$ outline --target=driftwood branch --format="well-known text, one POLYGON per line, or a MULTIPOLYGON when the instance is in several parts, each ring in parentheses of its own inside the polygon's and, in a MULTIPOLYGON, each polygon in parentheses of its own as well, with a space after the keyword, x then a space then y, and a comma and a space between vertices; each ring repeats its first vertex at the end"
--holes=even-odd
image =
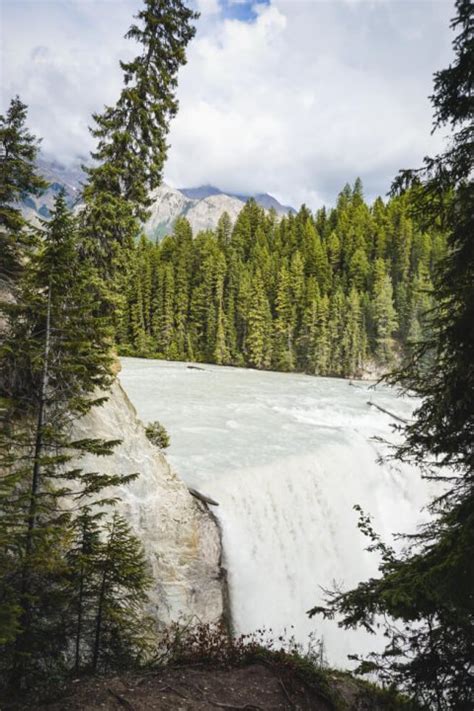
POLYGON ((388 415, 394 419, 404 424, 408 424, 408 420, 405 419, 399 416, 371 401, 367 401, 367 405, 374 407, 380 411, 388 415))
POLYGON ((211 498, 201 493, 200 492, 193 488, 188 488, 190 494, 201 501, 209 505, 215 506, 219 506, 219 503, 217 502, 211 498))

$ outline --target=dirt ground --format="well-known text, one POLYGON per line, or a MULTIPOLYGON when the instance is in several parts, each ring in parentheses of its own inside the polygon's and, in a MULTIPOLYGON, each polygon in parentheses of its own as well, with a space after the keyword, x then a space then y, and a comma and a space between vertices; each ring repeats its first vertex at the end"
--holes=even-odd
POLYGON ((276 670, 258 663, 244 667, 228 669, 211 669, 198 666, 166 669, 147 675, 126 675, 106 679, 98 678, 79 681, 72 684, 69 693, 59 700, 34 707, 36 711, 186 711, 215 711, 219 709, 255 711, 331 711, 332 706, 299 679, 293 677, 284 681, 276 670))

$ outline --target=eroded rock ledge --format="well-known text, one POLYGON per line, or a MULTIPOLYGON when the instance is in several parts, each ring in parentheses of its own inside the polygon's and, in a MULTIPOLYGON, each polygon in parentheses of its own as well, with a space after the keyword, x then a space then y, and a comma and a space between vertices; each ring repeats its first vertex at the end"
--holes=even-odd
POLYGON ((222 550, 220 534, 217 523, 205 504, 190 494, 185 484, 173 470, 162 453, 149 442, 135 409, 118 381, 112 387, 108 401, 75 423, 74 438, 97 437, 123 441, 109 458, 85 455, 78 464, 83 470, 122 474, 139 473, 139 477, 129 484, 115 488, 111 493, 119 498, 118 510, 126 517, 134 532, 142 541, 155 583, 150 591, 151 612, 162 623, 181 620, 211 623, 223 620, 227 622, 227 590, 226 573, 221 564, 222 550))

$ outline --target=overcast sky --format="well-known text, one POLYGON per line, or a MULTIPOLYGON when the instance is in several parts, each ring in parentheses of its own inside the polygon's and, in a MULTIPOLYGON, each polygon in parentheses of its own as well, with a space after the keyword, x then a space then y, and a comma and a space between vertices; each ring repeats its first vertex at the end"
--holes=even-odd
MULTIPOLYGON (((201 12, 197 35, 189 47, 187 66, 181 71, 179 86, 180 110, 171 128, 169 157, 165 172, 167 181, 179 188, 209 183, 234 192, 270 192, 283 202, 298 206, 303 202, 314 208, 334 201, 337 191, 360 175, 368 197, 386 193, 398 168, 417 166, 423 156, 441 148, 442 135, 431 136, 432 110, 428 97, 432 89, 432 72, 449 65, 452 35, 448 22, 454 13, 454 0, 193 0, 201 12)), ((1 111, 5 110, 11 97, 18 93, 29 106, 30 126, 43 140, 43 149, 65 163, 86 155, 92 146, 87 128, 91 113, 116 100, 122 82, 117 60, 133 56, 133 48, 123 37, 141 0, 1 0, 1 111)))

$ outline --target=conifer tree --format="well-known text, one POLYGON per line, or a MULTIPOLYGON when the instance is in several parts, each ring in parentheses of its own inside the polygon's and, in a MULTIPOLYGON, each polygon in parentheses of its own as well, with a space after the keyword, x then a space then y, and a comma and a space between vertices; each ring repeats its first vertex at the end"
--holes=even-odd
POLYGON ((375 280, 374 286, 373 317, 375 336, 375 354, 381 363, 386 364, 390 362, 392 358, 392 353, 393 335, 397 327, 397 320, 393 300, 393 290, 390 276, 386 273, 384 265, 381 260, 377 260, 375 280))
POLYGON ((91 666, 93 671, 114 666, 126 666, 132 661, 137 660, 144 651, 149 638, 143 624, 143 607, 147 599, 147 590, 151 583, 141 543, 132 533, 126 521, 115 512, 105 527, 106 535, 105 541, 96 548, 93 564, 96 566, 97 592, 93 633, 91 666))
POLYGON ((273 364, 278 370, 290 371, 294 369, 293 348, 293 341, 294 321, 295 317, 290 284, 290 278, 287 267, 284 263, 279 271, 278 280, 278 288, 275 305, 276 315, 274 327, 273 364))
POLYGON ((87 250, 91 251, 105 276, 119 278, 120 272, 126 272, 129 256, 150 202, 150 191, 160 184, 167 151, 166 139, 171 119, 175 116, 178 108, 176 93, 178 69, 186 63, 185 48, 196 32, 191 22, 198 16, 181 0, 144 0, 144 4, 126 36, 139 46, 141 52, 130 62, 120 62, 124 80, 124 87, 116 104, 93 116, 95 125, 91 133, 99 142, 92 156, 96 164, 86 169, 88 180, 84 190, 85 208, 82 213, 83 229, 88 238, 87 250))
POLYGON ((6 114, 0 116, 0 288, 12 289, 19 274, 26 255, 34 238, 20 209, 20 200, 32 195, 37 195, 47 187, 47 183, 38 175, 35 163, 39 148, 39 141, 26 129, 27 108, 17 96, 11 102, 6 114))
POLYGON ((257 273, 253 278, 251 282, 252 300, 247 317, 247 332, 245 344, 245 348, 248 362, 252 367, 261 368, 268 368, 271 362, 271 315, 267 297, 266 297, 261 274, 257 273))
POLYGON ((365 346, 360 299, 358 291, 354 288, 352 288, 347 299, 347 307, 343 334, 342 339, 342 345, 343 375, 359 374, 365 358, 365 346))
POLYGON ((67 497, 98 495, 104 487, 123 481, 121 477, 99 475, 68 468, 70 459, 85 452, 101 455, 109 454, 115 443, 91 439, 72 442, 68 429, 73 418, 85 414, 92 406, 101 402, 95 391, 110 383, 110 329, 96 313, 96 287, 93 269, 81 258, 75 221, 65 205, 64 195, 59 194, 50 222, 44 224, 43 240, 29 257, 17 286, 15 302, 3 304, 4 329, 0 353, 0 393, 6 414, 0 428, 0 466, 5 487, 0 501, 3 536, 10 542, 11 564, 0 576, 0 597, 16 615, 7 625, 16 632, 11 640, 11 630, 6 636, 11 642, 4 659, 12 664, 12 680, 19 683, 34 667, 39 668, 48 654, 57 659, 66 638, 59 613, 63 604, 64 563, 69 533, 70 513, 59 503, 67 497))
POLYGON ((88 665, 87 654, 90 650, 93 637, 94 623, 94 608, 95 596, 94 577, 97 573, 97 564, 101 543, 101 522, 104 516, 104 511, 100 509, 95 511, 92 505, 85 505, 74 519, 72 527, 73 537, 72 544, 67 554, 68 585, 67 589, 69 604, 68 614, 72 620, 70 633, 74 643, 74 670, 76 674, 84 667, 88 665))
POLYGON ((397 554, 385 545, 373 529, 367 516, 361 515, 360 527, 371 538, 371 549, 380 553, 379 575, 346 592, 334 591, 325 608, 315 608, 309 614, 321 613, 328 617, 340 616, 343 627, 361 626, 370 630, 383 619, 387 646, 382 654, 374 654, 359 667, 363 671, 377 672, 386 683, 401 686, 423 708, 443 709, 471 709, 474 701, 474 675, 473 599, 474 571, 472 551, 474 545, 473 440, 474 356, 474 244, 472 238, 474 217, 472 72, 473 62, 473 6, 471 0, 456 0, 456 15, 451 25, 458 33, 454 43, 454 60, 448 68, 435 74, 433 101, 436 129, 450 124, 455 133, 443 155, 425 159, 425 166, 419 171, 403 171, 394 184, 394 190, 403 192, 410 186, 412 205, 421 221, 435 230, 441 223, 447 231, 449 249, 434 275, 435 307, 430 317, 430 327, 403 367, 390 376, 393 383, 402 383, 422 399, 412 420, 404 429, 404 441, 394 451, 399 460, 414 462, 432 480, 440 479, 443 485, 430 507, 433 518, 414 535, 410 535, 406 549, 397 554))

